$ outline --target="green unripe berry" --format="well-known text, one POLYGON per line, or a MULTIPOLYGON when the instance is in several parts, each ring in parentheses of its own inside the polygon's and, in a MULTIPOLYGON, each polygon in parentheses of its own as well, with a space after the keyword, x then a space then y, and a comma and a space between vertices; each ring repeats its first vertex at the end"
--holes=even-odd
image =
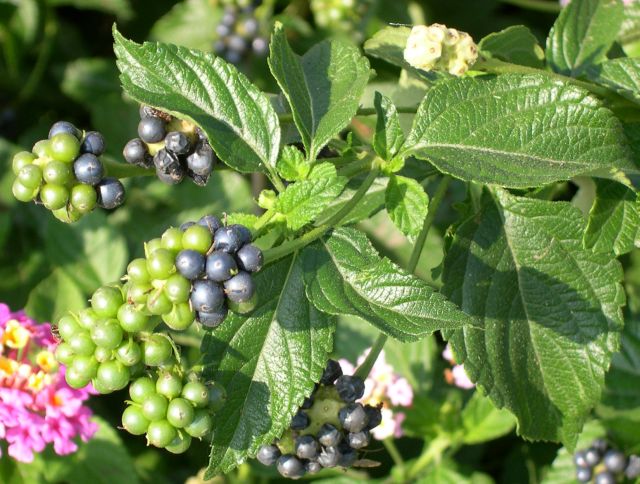
POLYGON ((135 283, 147 283, 150 281, 150 277, 149 273, 147 269, 147 263, 146 259, 142 258, 137 258, 130 262, 127 268, 127 273, 129 280, 135 283))
POLYGON ((175 253, 179 252, 182 248, 182 242, 183 232, 179 228, 173 227, 169 227, 163 234, 161 238, 161 243, 162 247, 175 253))
POLYGON ((50 140, 46 139, 45 140, 41 140, 35 143, 31 151, 39 158, 51 158, 52 156, 50 140))
POLYGON ((208 409, 212 412, 216 412, 223 407, 227 399, 226 391, 223 386, 215 382, 207 384, 207 387, 209 395, 208 409))
POLYGON ((122 328, 129 333, 137 333, 145 330, 149 319, 150 318, 132 304, 122 304, 118 310, 117 317, 122 328))
POLYGON ((60 208, 52 211, 53 216, 64 223, 72 223, 78 221, 83 215, 73 207, 73 206, 69 204, 60 208))
POLYGON ((192 422, 187 426, 184 429, 189 435, 195 438, 202 438, 209 434, 213 425, 213 420, 209 412, 205 409, 196 409, 194 413, 194 417, 192 422))
POLYGON ((45 207, 51 210, 56 210, 62 208, 67 204, 69 197, 69 191, 64 185, 52 184, 46 183, 40 190, 40 197, 45 207))
POLYGON ((80 142, 76 137, 68 133, 58 133, 51 138, 49 150, 53 159, 70 164, 78 156, 80 149, 80 142))
POLYGON ((84 376, 88 381, 95 377, 98 367, 98 362, 94 356, 77 356, 71 365, 71 368, 79 374, 84 376))
POLYGON ((66 366, 70 366, 75 358, 75 354, 73 350, 69 344, 65 342, 61 342, 56 348, 54 354, 57 361, 62 364, 66 366))
POLYGON ((97 324, 91 331, 91 337, 96 346, 112 350, 118 347, 122 341, 123 335, 123 331, 117 319, 107 319, 97 324))
POLYGON ((106 389, 110 392, 116 391, 126 387, 129 382, 130 376, 129 369, 119 361, 113 360, 99 364, 96 379, 99 383, 100 386, 106 389))
POLYGON ((31 164, 36 160, 37 156, 30 152, 26 151, 21 151, 14 155, 12 162, 12 167, 13 173, 17 176, 24 167, 31 164))
POLYGON ((142 403, 142 414, 150 421, 158 421, 166 418, 168 406, 169 402, 165 396, 155 393, 148 396, 142 403))
POLYGON ((143 360, 146 366, 159 366, 164 364, 170 360, 173 354, 173 349, 170 343, 166 337, 160 334, 151 334, 147 340, 143 342, 143 354, 144 352, 143 360))
POLYGON ((62 185, 67 184, 72 178, 70 165, 60 161, 52 160, 47 163, 43 170, 43 178, 48 183, 62 185))
POLYGON ((71 348, 76 355, 83 355, 88 356, 92 355, 95 351, 96 346, 92 340, 90 335, 88 331, 83 331, 75 334, 69 338, 68 342, 71 348))
POLYGON ((149 420, 145 418, 140 408, 131 404, 125 410, 122 415, 122 425, 124 429, 133 435, 142 435, 147 432, 149 425, 149 420))
POLYGON ((165 447, 165 451, 166 450, 174 454, 181 454, 185 452, 189 449, 192 440, 191 436, 183 432, 178 431, 176 438, 174 438, 170 444, 165 447))
POLYGON ((124 302, 120 288, 109 286, 104 286, 95 291, 91 299, 91 305, 97 315, 104 318, 115 318, 120 307, 124 302))
POLYGON ((183 428, 192 423, 194 416, 194 408, 190 402, 183 398, 174 398, 169 403, 167 410, 167 421, 177 428, 183 428))
POLYGON ((169 313, 163 314, 162 319, 169 328, 173 330, 180 331, 186 330, 191 326, 195 319, 195 314, 188 303, 186 301, 185 303, 175 304, 169 313))
POLYGON ((96 347, 94 354, 95 359, 100 363, 113 359, 113 350, 102 347, 96 347))
POLYGON ((38 192, 38 188, 32 189, 25 186, 17 179, 12 183, 12 193, 14 197, 18 200, 22 202, 29 202, 33 200, 37 196, 38 192))
POLYGON ((92 378, 89 378, 84 374, 81 373, 77 370, 72 367, 66 369, 65 379, 67 383, 71 388, 78 389, 82 388, 89 384, 92 378))
POLYGON ((83 214, 91 212, 97 206, 97 193, 94 187, 83 184, 77 184, 72 189, 70 198, 72 206, 79 212, 83 214))
POLYGON ((135 365, 142 361, 142 350, 139 344, 132 340, 122 342, 115 352, 116 358, 126 366, 130 367, 135 365))
POLYGON ((100 318, 92 308, 85 308, 78 313, 78 322, 81 327, 85 329, 90 330, 97 324, 100 318))
POLYGON ((164 292, 170 301, 175 304, 182 303, 186 303, 189 299, 191 288, 191 281, 179 274, 174 274, 167 279, 164 288, 164 292))
POLYGON ((156 394, 156 384, 154 380, 148 377, 140 377, 131 384, 129 388, 129 393, 132 401, 138 403, 142 403, 150 396, 156 394))
POLYGON ((43 178, 43 174, 41 168, 34 164, 28 164, 23 167, 19 172, 17 178, 20 183, 27 188, 35 189, 39 188, 42 183, 43 178))
POLYGON ((127 299, 132 302, 136 304, 146 304, 149 294, 153 291, 153 287, 147 283, 133 283, 129 285, 127 293, 127 299))
POLYGON ((160 373, 156 382, 156 392, 170 399, 176 398, 181 394, 182 388, 182 378, 176 373, 166 371, 160 373))
POLYGON ((208 228, 198 225, 193 225, 185 230, 183 234, 182 241, 183 248, 195 250, 203 254, 207 253, 212 243, 212 235, 208 228))
POLYGON ((182 393, 182 397, 190 401, 194 406, 202 408, 207 406, 209 399, 208 389, 202 382, 192 381, 187 383, 183 386, 182 393))
POLYGON ((161 239, 159 238, 155 238, 145 243, 145 252, 147 258, 157 250, 163 248, 161 239))
POLYGON ((171 251, 161 248, 156 250, 147 257, 147 267, 149 275, 154 279, 159 279, 163 280, 166 279, 176 271, 175 264, 174 265, 175 257, 171 251))
POLYGON ((172 441, 177 437, 177 430, 167 420, 161 420, 159 421, 151 422, 147 430, 147 439, 148 443, 156 447, 163 448, 172 443, 172 441))
POLYGON ((172 308, 172 304, 166 295, 164 291, 160 288, 151 293, 147 299, 147 308, 150 313, 154 315, 162 315, 170 312, 172 308))
POLYGON ((76 319, 71 315, 66 315, 61 317, 57 324, 57 330, 59 334, 63 340, 67 340, 73 336, 73 335, 82 330, 76 319))

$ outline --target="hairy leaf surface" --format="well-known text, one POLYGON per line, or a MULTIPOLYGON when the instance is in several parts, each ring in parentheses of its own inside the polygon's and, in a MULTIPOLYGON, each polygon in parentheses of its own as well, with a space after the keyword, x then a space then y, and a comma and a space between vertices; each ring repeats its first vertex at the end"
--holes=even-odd
POLYGON ((413 179, 396 175, 391 175, 386 191, 385 202, 387 211, 391 219, 404 235, 411 238, 417 237, 421 230, 423 223, 428 211, 429 200, 428 196, 421 185, 413 179))
POLYGON ((533 33, 526 27, 522 25, 515 25, 498 32, 492 33, 483 38, 480 42, 478 47, 483 56, 487 57, 496 58, 507 62, 534 67, 542 67, 544 58, 544 52, 533 33))

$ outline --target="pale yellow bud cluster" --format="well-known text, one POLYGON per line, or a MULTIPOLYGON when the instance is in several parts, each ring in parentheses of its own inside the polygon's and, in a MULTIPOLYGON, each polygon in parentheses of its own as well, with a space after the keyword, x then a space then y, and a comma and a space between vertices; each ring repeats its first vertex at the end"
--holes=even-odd
POLYGON ((321 28, 336 31, 344 32, 352 31, 354 27, 361 19, 365 4, 358 0, 311 0, 310 6, 314 16, 315 23, 321 28))
POLYGON ((478 58, 478 49, 472 38, 468 33, 449 28, 441 24, 433 24, 428 26, 421 25, 413 27, 407 41, 404 53, 404 58, 411 66, 428 71, 434 70, 448 72, 453 75, 461 77, 478 58))

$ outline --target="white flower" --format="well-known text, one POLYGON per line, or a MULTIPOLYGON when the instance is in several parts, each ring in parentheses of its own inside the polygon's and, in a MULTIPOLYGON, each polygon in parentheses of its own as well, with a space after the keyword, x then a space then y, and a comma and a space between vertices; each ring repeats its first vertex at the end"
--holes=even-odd
MULTIPOLYGON (((423 25, 421 26, 414 26, 408 38, 404 53, 404 59, 412 66, 421 69, 428 70, 432 69, 436 61, 442 54, 442 46, 441 41, 433 41, 433 31, 428 27, 423 25)), ((440 31, 438 28, 434 31, 440 31)))

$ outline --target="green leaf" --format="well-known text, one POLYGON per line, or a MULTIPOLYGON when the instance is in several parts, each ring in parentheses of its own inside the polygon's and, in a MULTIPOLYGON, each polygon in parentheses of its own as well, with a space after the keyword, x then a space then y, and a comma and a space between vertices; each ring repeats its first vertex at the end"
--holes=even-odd
POLYGON ((498 32, 492 33, 483 38, 479 44, 479 50, 484 57, 495 58, 508 62, 520 65, 535 67, 542 67, 544 63, 544 52, 538 43, 537 39, 528 28, 522 25, 515 25, 498 32))
POLYGON ((491 403, 490 399, 482 395, 477 390, 462 411, 462 421, 464 429, 463 442, 468 445, 473 445, 489 441, 510 433, 513 429, 515 425, 515 419, 506 409, 498 409, 491 403))
POLYGON ((608 254, 598 254, 583 250, 584 219, 578 209, 565 202, 551 202, 512 196, 501 190, 492 195, 485 190, 479 212, 460 225, 455 233, 444 262, 443 291, 467 313, 483 320, 484 327, 445 332, 445 336, 470 377, 492 400, 497 407, 509 409, 518 418, 518 433, 527 439, 561 441, 572 450, 589 411, 599 401, 606 371, 617 348, 622 324, 621 307, 626 299, 619 283, 622 277, 621 265, 608 254))
MULTIPOLYGON (((388 178, 378 177, 374 182, 367 192, 353 209, 340 223, 340 225, 349 225, 368 218, 383 208, 384 208, 386 188, 388 183, 388 178)), ((350 200, 362 183, 364 176, 352 179, 340 195, 318 216, 316 220, 318 224, 324 223, 328 220, 350 200)))
POLYGON ((133 462, 117 431, 113 428, 112 424, 97 417, 93 417, 98 426, 98 430, 92 439, 79 445, 79 449, 76 453, 62 457, 55 455, 46 458, 44 467, 47 482, 64 482, 70 484, 85 484, 89 482, 97 484, 135 484, 139 482, 133 462))
MULTIPOLYGON (((575 476, 576 468, 573 459, 573 454, 566 447, 561 447, 558 452, 557 456, 548 472, 542 480, 542 484, 567 484, 576 482, 575 476)), ((594 421, 586 423, 577 443, 577 448, 582 449, 588 448, 595 439, 606 437, 606 431, 599 422, 594 421)))
MULTIPOLYGON (((404 137, 396 107, 391 100, 379 92, 376 91, 374 98, 374 104, 377 115, 376 127, 374 132, 372 145, 375 152, 384 160, 388 162, 392 162, 399 152, 404 142, 404 137)), ((399 165, 394 171, 401 168, 402 164, 399 165)))
POLYGON ((125 238, 114 226, 107 221, 107 217, 102 213, 96 212, 90 217, 84 217, 78 222, 72 225, 58 223, 50 223, 47 228, 46 241, 46 251, 49 261, 70 278, 74 280, 85 293, 91 293, 101 285, 118 281, 124 272, 128 262, 128 251, 125 238))
POLYGON ((479 472, 473 472, 463 473, 458 469, 455 461, 445 460, 431 465, 421 477, 422 478, 415 480, 416 484, 493 484, 494 480, 486 474, 479 472))
POLYGON ((496 184, 508 187, 531 187, 567 179, 580 174, 596 173, 600 176, 616 177, 622 169, 633 171, 637 169, 629 157, 628 145, 620 123, 612 113, 586 91, 568 84, 537 75, 509 75, 489 79, 469 78, 440 83, 428 91, 417 112, 412 130, 405 144, 407 153, 430 162, 441 171, 466 181, 496 184))
POLYGON ((623 185, 609 180, 596 180, 596 198, 590 213, 587 227, 584 236, 584 246, 597 252, 612 252, 619 255, 629 252, 636 246, 640 246, 640 203, 635 192, 623 185))
POLYGON ((403 271, 387 259, 380 257, 362 232, 351 228, 340 228, 334 230, 329 236, 305 248, 302 253, 305 271, 306 290, 309 299, 319 310, 329 314, 358 316, 392 337, 402 341, 414 341, 443 328, 457 328, 474 323, 472 319, 421 280, 403 271))
POLYGON ((302 266, 298 256, 291 256, 267 267, 257 274, 255 279, 259 301, 253 312, 245 317, 231 313, 220 328, 206 333, 201 348, 207 375, 226 388, 227 400, 224 407, 216 413, 216 428, 213 436, 210 463, 205 478, 229 471, 249 456, 254 456, 260 446, 280 437, 305 397, 309 395, 322 373, 333 344, 334 318, 319 312, 306 300, 304 290, 302 266))
POLYGON ((286 145, 282 150, 276 166, 278 172, 285 180, 294 181, 304 180, 308 176, 311 169, 311 164, 305 159, 303 154, 299 149, 292 145, 286 145))
POLYGON ((84 9, 97 10, 113 14, 122 20, 127 20, 131 18, 133 14, 129 0, 48 0, 48 3, 57 6, 73 6, 79 9, 84 9))
POLYGON ((124 38, 114 27, 115 51, 123 87, 129 95, 139 102, 153 106, 191 121, 203 129, 218 157, 234 169, 244 172, 273 170, 278 156, 280 139, 280 128, 277 114, 266 96, 233 66, 212 54, 167 44, 146 42, 142 46, 124 38))
POLYGON ((289 45, 282 25, 277 23, 271 38, 269 64, 272 73, 290 104, 294 120, 300 134, 307 153, 307 159, 315 160, 320 150, 349 123, 357 111, 360 99, 368 82, 370 72, 368 60, 362 56, 355 46, 339 40, 324 41, 316 45, 301 57, 295 54, 289 45))
POLYGON ((69 276, 63 269, 58 268, 47 277, 35 286, 30 293, 25 308, 26 313, 31 317, 40 321, 56 321, 61 317, 71 311, 80 310, 86 306, 86 301, 85 294, 74 279, 69 276))
POLYGON ((223 10, 208 0, 187 0, 177 4, 166 14, 155 23, 150 32, 150 39, 162 42, 178 44, 186 47, 206 51, 210 49, 217 36, 214 26, 219 24, 223 10))
POLYGON ((394 175, 392 175, 389 180, 385 196, 385 203, 387 211, 392 221, 404 235, 410 238, 417 237, 421 230, 428 211, 429 199, 422 186, 415 179, 394 175))
POLYGON ((550 32, 547 41, 546 57, 549 64, 554 71, 574 77, 583 73, 585 69, 602 61, 613 44, 620 30, 624 17, 624 10, 621 0, 583 0, 572 2, 561 12, 550 32))
POLYGON ((341 192, 348 180, 343 177, 338 177, 334 166, 329 163, 324 163, 315 166, 309 179, 300 181, 290 185, 286 189, 278 198, 274 209, 284 216, 288 228, 294 231, 299 229, 311 221, 325 209, 341 192), (318 169, 323 171, 322 175, 313 176, 318 169))
POLYGON ((640 104, 640 59, 632 58, 619 58, 606 61, 596 66, 591 67, 586 71, 586 75, 592 80, 617 92, 622 96, 632 101, 637 104, 640 104))
POLYGON ((364 50, 368 55, 379 58, 397 66, 412 70, 414 69, 404 60, 404 51, 409 36, 411 32, 411 28, 403 26, 390 26, 382 29, 375 33, 374 36, 367 40, 364 45, 364 50))

